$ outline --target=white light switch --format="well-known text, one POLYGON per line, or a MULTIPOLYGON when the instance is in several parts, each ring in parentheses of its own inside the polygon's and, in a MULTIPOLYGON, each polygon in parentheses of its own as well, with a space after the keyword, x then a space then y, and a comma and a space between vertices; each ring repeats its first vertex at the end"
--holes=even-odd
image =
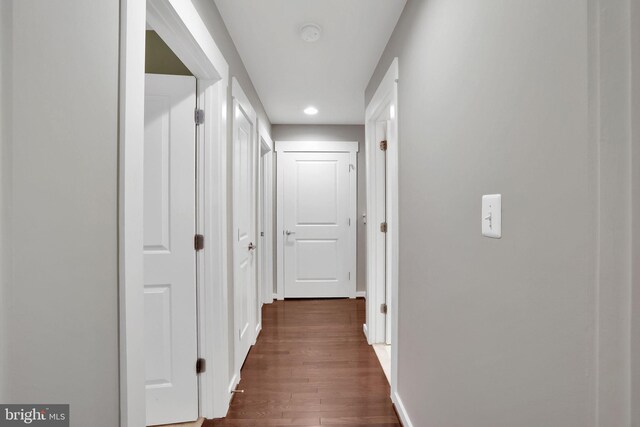
POLYGON ((492 195, 484 195, 482 198, 482 232, 483 236, 494 238, 501 238, 501 194, 496 194, 492 195))

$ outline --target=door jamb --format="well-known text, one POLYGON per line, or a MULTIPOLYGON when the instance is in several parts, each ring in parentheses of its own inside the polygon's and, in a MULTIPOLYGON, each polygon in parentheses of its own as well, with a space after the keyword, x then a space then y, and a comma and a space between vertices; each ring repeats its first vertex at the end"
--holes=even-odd
POLYGON ((203 279, 199 292, 203 316, 198 317, 199 345, 205 344, 199 351, 199 357, 205 356, 213 368, 201 375, 199 381, 200 415, 207 417, 225 416, 231 395, 226 389, 227 382, 222 379, 228 375, 228 357, 220 343, 228 342, 226 285, 227 281, 226 260, 226 211, 222 208, 213 211, 212 206, 226 206, 226 97, 228 82, 228 65, 192 3, 175 0, 120 0, 121 8, 119 111, 120 122, 119 131, 119 293, 120 425, 124 427, 138 427, 146 424, 144 336, 143 248, 143 160, 144 116, 145 34, 147 19, 167 44, 197 78, 199 84, 198 103, 212 108, 205 110, 205 124, 198 131, 205 148, 203 159, 203 186, 208 190, 199 195, 199 207, 205 210, 200 225, 208 246, 200 255, 202 269, 198 273, 203 279))
POLYGON ((391 361, 391 396, 394 400, 397 392, 398 316, 397 302, 399 289, 398 274, 399 247, 398 236, 398 93, 397 87, 399 78, 398 58, 395 58, 367 107, 365 115, 366 137, 366 184, 368 221, 367 222, 367 306, 366 323, 363 327, 369 344, 385 343, 385 315, 381 313, 380 307, 385 301, 385 279, 390 282, 392 296, 389 309, 391 314, 392 336, 391 361), (378 186, 376 180, 377 172, 375 156, 379 141, 375 139, 376 129, 376 122, 386 108, 390 109, 389 127, 387 131, 387 189, 386 220, 388 224, 386 237, 387 269, 386 275, 381 276, 375 267, 386 260, 378 258, 376 247, 384 243, 385 235, 379 230, 379 212, 385 207, 384 202, 376 198, 378 186))
POLYGON ((259 232, 264 234, 261 238, 261 244, 258 249, 260 260, 259 266, 261 270, 259 275, 260 279, 266 279, 260 285, 262 295, 261 304, 268 304, 273 303, 274 292, 273 285, 273 246, 274 242, 273 237, 273 213, 274 209, 273 198, 273 155, 274 147, 273 142, 265 126, 260 122, 258 138, 260 142, 261 156, 259 160, 259 173, 258 171, 259 183, 258 187, 259 195, 259 213, 258 218, 262 220, 261 226, 259 232), (261 151, 265 151, 264 155, 261 151))
MULTIPOLYGON (((357 235, 356 231, 357 217, 357 154, 359 150, 359 143, 352 141, 275 141, 275 150, 277 154, 289 152, 346 152, 350 154, 350 169, 353 165, 350 175, 350 217, 353 225, 349 235, 351 251, 354 255, 350 265, 353 292, 350 298, 356 298, 357 268, 357 235)), ((282 162, 277 163, 277 209, 276 213, 277 221, 277 246, 276 255, 277 287, 276 295, 278 300, 284 300, 284 221, 281 214, 284 204, 283 192, 284 184, 282 169, 282 162)))

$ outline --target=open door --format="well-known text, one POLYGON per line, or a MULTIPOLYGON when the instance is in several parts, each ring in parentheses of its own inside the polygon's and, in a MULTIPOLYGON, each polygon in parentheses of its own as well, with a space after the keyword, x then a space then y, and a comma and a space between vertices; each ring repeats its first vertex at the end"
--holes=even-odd
POLYGON ((196 274, 196 255, 194 247, 194 238, 196 227, 196 177, 195 173, 196 145, 194 114, 196 103, 196 78, 188 76, 158 75, 147 74, 146 78, 145 99, 144 184, 144 287, 147 426, 197 420, 198 416, 198 383, 196 371, 197 349, 196 274))
MULTIPOLYGON (((256 165, 255 115, 246 102, 241 102, 236 98, 240 89, 237 85, 233 108, 233 185, 234 251, 234 307, 236 346, 235 350, 236 374, 239 374, 242 365, 250 349, 256 338, 257 314, 256 250, 257 246, 256 231, 256 165)), ((244 95, 240 98, 246 99, 244 95)))

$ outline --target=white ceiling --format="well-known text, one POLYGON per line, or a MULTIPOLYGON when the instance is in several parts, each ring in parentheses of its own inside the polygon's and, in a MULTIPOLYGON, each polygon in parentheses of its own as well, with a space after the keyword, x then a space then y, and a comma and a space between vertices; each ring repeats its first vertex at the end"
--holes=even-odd
POLYGON ((214 0, 220 12, 272 123, 278 124, 364 124, 364 91, 407 0, 214 0), (304 42, 300 36, 300 26, 312 22, 322 27, 322 38, 314 43, 304 42), (320 112, 315 116, 306 116, 302 110, 310 105, 316 106, 320 112))

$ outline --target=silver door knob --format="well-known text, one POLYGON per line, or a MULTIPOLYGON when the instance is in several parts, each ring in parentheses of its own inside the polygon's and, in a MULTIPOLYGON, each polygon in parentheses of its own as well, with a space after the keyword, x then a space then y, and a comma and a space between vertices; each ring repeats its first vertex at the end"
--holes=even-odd
POLYGON ((296 233, 288 230, 286 230, 285 233, 287 236, 294 234, 296 233))
POLYGON ((255 250, 256 249, 256 245, 255 245, 251 242, 248 246, 248 248, 251 252, 251 250, 255 250))

